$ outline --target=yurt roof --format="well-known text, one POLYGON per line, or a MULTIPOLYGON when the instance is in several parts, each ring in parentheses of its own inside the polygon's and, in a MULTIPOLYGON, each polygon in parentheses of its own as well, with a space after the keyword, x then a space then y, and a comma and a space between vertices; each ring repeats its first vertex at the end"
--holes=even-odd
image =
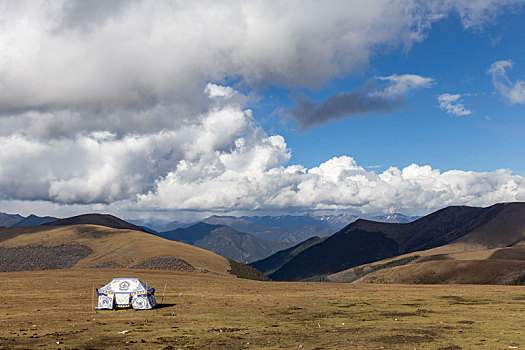
POLYGON ((114 278, 113 280, 101 288, 100 287, 99 291, 109 293, 133 293, 146 292, 154 288, 147 285, 141 281, 137 278, 114 278))

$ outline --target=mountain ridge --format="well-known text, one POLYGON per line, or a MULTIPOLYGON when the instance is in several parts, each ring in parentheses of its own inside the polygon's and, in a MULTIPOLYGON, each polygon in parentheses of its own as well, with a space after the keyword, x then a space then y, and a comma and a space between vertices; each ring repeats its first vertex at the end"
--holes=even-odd
POLYGON ((32 214, 30 214, 30 215, 24 218, 10 227, 25 226, 36 226, 51 222, 58 220, 59 219, 55 217, 47 216, 42 217, 32 214))
POLYGON ((118 229, 124 229, 133 230, 150 233, 146 230, 140 227, 130 223, 110 214, 89 213, 66 218, 60 219, 42 224, 42 226, 61 226, 82 225, 84 224, 102 226, 118 229))
POLYGON ((282 242, 265 240, 243 232, 240 232, 226 225, 214 225, 200 222, 190 226, 169 231, 158 233, 160 237, 193 245, 213 252, 230 259, 241 262, 250 262, 264 258, 280 250, 288 247, 288 245, 282 242))
POLYGON ((394 224, 376 222, 364 219, 357 220, 323 241, 303 251, 275 272, 268 276, 276 280, 300 280, 309 278, 314 276, 330 274, 356 266, 396 256, 415 251, 428 249, 441 246, 451 242, 485 225, 504 210, 515 207, 525 214, 525 203, 500 203, 486 208, 480 208, 464 206, 451 206, 437 211, 410 223, 394 224))
POLYGON ((7 227, 11 226, 11 225, 15 224, 23 219, 22 215, 16 214, 9 214, 0 212, 0 226, 7 227))

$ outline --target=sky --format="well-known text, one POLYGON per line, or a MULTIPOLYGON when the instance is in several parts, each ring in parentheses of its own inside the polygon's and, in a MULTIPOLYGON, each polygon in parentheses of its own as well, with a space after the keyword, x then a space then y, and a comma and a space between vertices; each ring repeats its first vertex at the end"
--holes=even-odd
POLYGON ((450 205, 488 206, 498 202, 525 201, 525 0, 358 1, 162 1, 95 1, 0 1, 0 212, 61 216, 93 212, 111 213, 127 218, 157 217, 188 220, 212 214, 226 215, 337 214, 383 214, 396 212, 419 216, 450 205))

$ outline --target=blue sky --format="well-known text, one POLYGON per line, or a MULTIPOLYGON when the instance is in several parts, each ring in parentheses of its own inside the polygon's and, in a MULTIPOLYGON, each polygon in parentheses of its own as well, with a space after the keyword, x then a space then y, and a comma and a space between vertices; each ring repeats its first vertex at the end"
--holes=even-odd
POLYGON ((335 121, 301 132, 292 121, 285 123, 278 117, 266 118, 274 109, 276 114, 286 115, 281 109, 293 109, 295 103, 290 98, 294 91, 282 88, 275 88, 264 91, 262 107, 254 108, 255 116, 266 129, 284 135, 293 152, 290 162, 302 164, 308 167, 315 166, 334 156, 351 155, 363 166, 379 166, 376 171, 381 171, 389 166, 404 167, 412 163, 429 164, 443 171, 454 169, 478 171, 493 171, 504 167, 525 176, 525 110, 522 104, 512 105, 502 99, 495 89, 487 72, 493 62, 500 60, 511 60, 516 64, 508 73, 511 80, 523 79, 525 75, 525 58, 525 14, 522 10, 498 16, 493 22, 481 28, 465 29, 456 15, 437 21, 427 33, 425 39, 408 49, 400 48, 384 52, 380 48, 363 71, 343 78, 335 78, 318 89, 302 89, 301 92, 321 101, 338 92, 355 90, 367 80, 375 76, 387 76, 393 74, 416 74, 435 79, 435 84, 430 88, 412 92, 406 97, 404 106, 388 114, 374 113, 358 115, 339 121, 335 121), (455 116, 440 109, 437 96, 445 93, 463 95, 462 102, 472 113, 466 116, 455 116))
POLYGON ((0 212, 62 216, 91 212, 106 212, 126 217, 196 218, 211 214, 241 214, 246 215, 323 213, 376 214, 398 212, 410 215, 422 215, 449 205, 487 206, 500 202, 525 201, 525 1, 521 0, 411 0, 362 2, 358 0, 247 2, 241 0, 180 2, 147 0, 106 2, 73 0, 45 1, 0 1, 0 212))

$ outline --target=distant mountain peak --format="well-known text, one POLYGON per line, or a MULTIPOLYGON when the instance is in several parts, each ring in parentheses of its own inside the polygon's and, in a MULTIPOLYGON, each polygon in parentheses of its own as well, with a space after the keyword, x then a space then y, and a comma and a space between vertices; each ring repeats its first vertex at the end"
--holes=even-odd
POLYGON ((57 220, 57 218, 48 216, 42 217, 38 216, 34 214, 30 214, 30 215, 22 219, 16 223, 10 226, 12 227, 25 226, 37 226, 50 222, 57 220))
POLYGON ((13 214, 1 213, 0 211, 0 226, 3 226, 8 227, 14 225, 24 219, 24 217, 18 214, 13 214))
POLYGON ((221 227, 226 225, 223 225, 211 224, 203 222, 199 222, 189 226, 187 227, 203 227, 212 228, 216 228, 221 227))
POLYGON ((158 233, 159 236, 167 239, 189 244, 206 249, 233 260, 241 262, 252 261, 260 259, 270 255, 281 249, 289 247, 289 245, 283 242, 265 240, 246 233, 240 232, 226 225, 217 225, 200 222, 187 227, 164 232, 158 233))

